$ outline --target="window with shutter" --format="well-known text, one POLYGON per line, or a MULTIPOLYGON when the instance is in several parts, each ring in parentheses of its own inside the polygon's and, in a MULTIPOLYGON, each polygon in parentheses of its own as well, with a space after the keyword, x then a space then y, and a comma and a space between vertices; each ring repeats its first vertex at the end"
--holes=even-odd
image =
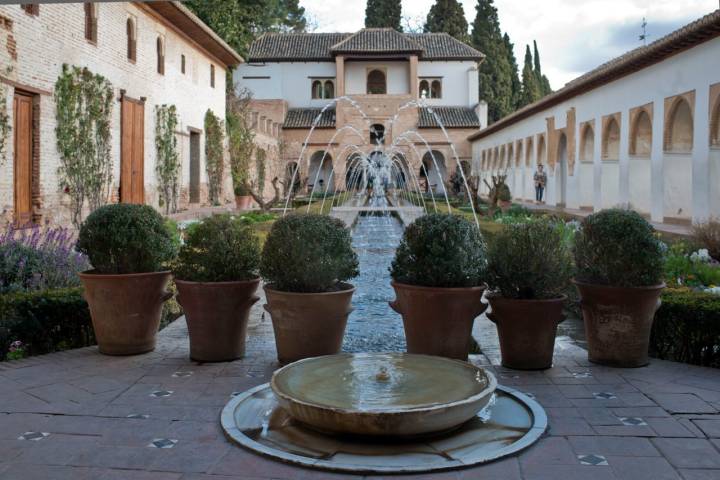
POLYGON ((27 4, 21 5, 21 8, 28 14, 34 16, 38 16, 39 14, 39 4, 31 3, 33 4, 27 4))
POLYGON ((136 34, 137 36, 134 19, 128 17, 127 24, 127 58, 132 62, 136 62, 136 34))
POLYGON ((165 71, 164 53, 164 43, 162 37, 158 37, 156 42, 157 56, 157 73, 164 75, 165 71))
POLYGON ((84 4, 85 12, 85 39, 92 43, 97 43, 97 5, 92 2, 87 2, 84 4))

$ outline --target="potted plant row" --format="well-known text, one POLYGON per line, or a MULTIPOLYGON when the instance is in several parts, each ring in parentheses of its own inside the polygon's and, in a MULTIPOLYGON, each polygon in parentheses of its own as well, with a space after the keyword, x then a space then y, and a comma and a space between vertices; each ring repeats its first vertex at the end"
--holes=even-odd
POLYGON ((355 287, 346 281, 358 276, 358 259, 352 247, 350 232, 340 220, 325 215, 307 214, 292 214, 275 221, 264 244, 260 269, 263 279, 267 282, 264 288, 267 300, 265 308, 271 316, 275 337, 278 359, 283 364, 304 358, 338 353, 341 347, 348 316, 351 311, 351 301, 355 287))
POLYGON ((406 228, 391 267, 392 284, 397 298, 389 306, 402 315, 408 352, 413 353, 443 356, 463 360, 467 360, 470 347, 473 322, 488 306, 481 301, 485 288, 484 280, 486 261, 484 242, 477 226, 460 216, 444 214, 429 214, 418 219, 406 228))
POLYGON ((260 299, 255 294, 260 281, 258 271, 260 260, 260 250, 259 241, 249 226, 241 220, 226 214, 211 216, 190 228, 173 268, 174 276, 178 291, 178 301, 184 309, 190 338, 190 358, 195 361, 206 362, 231 361, 244 356, 248 321, 251 307, 260 299))
POLYGON ((543 218, 525 223, 510 224, 495 237, 488 250, 488 268, 487 281, 490 289, 487 298, 493 311, 486 316, 497 326, 503 366, 516 369, 546 369, 552 366, 554 346, 558 324, 564 320, 563 308, 568 296, 563 293, 567 288, 572 274, 572 256, 569 245, 565 242, 561 231, 556 223, 543 218))

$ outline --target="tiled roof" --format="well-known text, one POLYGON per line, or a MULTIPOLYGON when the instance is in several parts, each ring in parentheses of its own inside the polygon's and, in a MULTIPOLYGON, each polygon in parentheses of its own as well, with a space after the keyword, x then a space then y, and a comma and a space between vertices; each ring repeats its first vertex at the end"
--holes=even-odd
POLYGON ((334 54, 349 54, 362 55, 404 53, 408 54, 417 53, 422 60, 481 60, 485 55, 446 33, 421 33, 417 34, 401 33, 391 29, 363 29, 356 33, 268 33, 261 36, 251 45, 248 56, 248 62, 315 61, 334 61, 334 54))
POLYGON ((676 54, 687 50, 707 41, 720 36, 720 9, 719 9, 645 46, 637 48, 626 53, 569 82, 561 89, 507 116, 484 129, 470 136, 469 140, 475 140, 489 135, 526 118, 575 97, 658 63, 676 54))
POLYGON ((424 50, 419 44, 405 35, 391 28, 367 28, 359 31, 336 44, 331 47, 331 52, 336 53, 360 53, 364 54, 411 53, 420 53, 424 50))
MULTIPOLYGON (((283 126, 284 129, 307 129, 312 127, 314 121, 322 112, 322 108, 289 108, 283 126)), ((323 114, 315 128, 335 128, 336 122, 336 111, 333 109, 327 109, 323 114)))
POLYGON ((445 128, 479 128, 480 124, 477 115, 473 109, 468 107, 420 107, 419 112, 418 128, 439 128, 437 120, 433 112, 437 115, 445 128))

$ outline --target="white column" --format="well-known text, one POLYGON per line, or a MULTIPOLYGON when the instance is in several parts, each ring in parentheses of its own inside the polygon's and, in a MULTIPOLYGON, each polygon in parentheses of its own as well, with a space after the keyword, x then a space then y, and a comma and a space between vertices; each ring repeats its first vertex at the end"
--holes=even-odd
POLYGON ((694 128, 692 162, 692 214, 693 222, 705 221, 710 215, 710 179, 709 158, 710 154, 709 141, 709 86, 700 84, 695 91, 695 104, 693 124, 694 128))
POLYGON ((663 149, 664 127, 664 97, 654 98, 653 107, 652 132, 651 159, 651 220, 655 222, 663 222, 664 216, 664 194, 663 149))
POLYGON ((593 160, 593 205, 594 211, 598 211, 602 209, 602 197, 601 193, 602 171, 602 159, 601 155, 602 151, 603 126, 602 121, 602 116, 595 117, 595 130, 593 160))
POLYGON ((626 110, 622 110, 621 114, 619 152, 619 181, 618 190, 619 194, 618 203, 625 205, 629 202, 629 190, 631 187, 629 183, 629 112, 626 110))

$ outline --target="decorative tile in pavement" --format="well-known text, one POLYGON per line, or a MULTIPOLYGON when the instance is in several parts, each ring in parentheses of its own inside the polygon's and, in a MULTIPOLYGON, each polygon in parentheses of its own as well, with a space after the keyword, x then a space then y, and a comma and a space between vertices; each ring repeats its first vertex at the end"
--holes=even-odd
POLYGON ((589 372, 573 372, 572 375, 575 378, 591 378, 592 376, 593 375, 589 372))
POLYGON ((642 418, 638 417, 620 417, 619 420, 624 424, 622 425, 631 426, 646 426, 647 424, 642 418))
POLYGON ((148 447, 164 449, 168 449, 172 448, 177 444, 178 440, 174 439, 158 438, 152 440, 150 444, 147 445, 148 447))
POLYGON ((615 394, 611 392, 593 392, 593 397, 596 399, 606 400, 615 399, 617 398, 615 394))
POLYGON ((191 371, 178 371, 172 374, 173 379, 174 378, 179 378, 188 377, 192 375, 194 373, 191 371))
POLYGON ((50 435, 46 432, 26 432, 17 438, 19 439, 17 440, 22 440, 37 441, 41 440, 50 435))
POLYGON ((581 465, 598 466, 607 466, 608 464, 606 457, 602 455, 592 454, 587 455, 578 455, 578 459, 581 465))
POLYGON ((151 397, 159 398, 163 397, 167 397, 173 394, 174 392, 175 391, 162 390, 158 390, 160 391, 155 391, 150 394, 151 397))
POLYGON ((126 418, 131 419, 147 419, 151 416, 148 414, 141 414, 133 413, 127 415, 126 418))

